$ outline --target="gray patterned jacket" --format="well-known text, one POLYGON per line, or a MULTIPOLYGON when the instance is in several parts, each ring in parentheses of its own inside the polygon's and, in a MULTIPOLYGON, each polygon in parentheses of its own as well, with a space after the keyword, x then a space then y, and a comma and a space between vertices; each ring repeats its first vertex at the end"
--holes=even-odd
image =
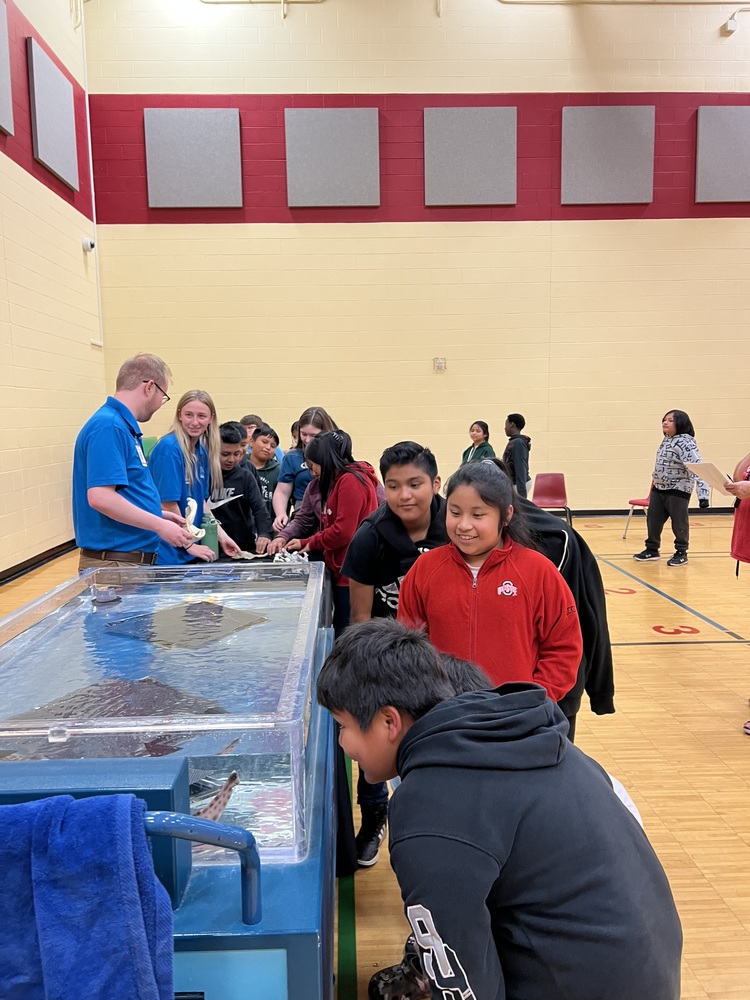
POLYGON ((701 457, 695 440, 691 435, 682 433, 672 436, 665 436, 657 451, 653 479, 655 488, 662 490, 677 489, 689 495, 692 493, 694 481, 697 482, 697 491, 699 499, 708 499, 710 487, 686 468, 685 462, 701 462, 701 457))

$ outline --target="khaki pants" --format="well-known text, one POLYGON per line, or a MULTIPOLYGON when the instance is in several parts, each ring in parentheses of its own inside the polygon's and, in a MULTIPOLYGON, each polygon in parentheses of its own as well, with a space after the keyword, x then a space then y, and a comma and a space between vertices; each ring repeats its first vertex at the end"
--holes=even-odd
POLYGON ((92 558, 79 554, 79 564, 78 569, 79 573, 89 569, 97 569, 117 567, 135 569, 152 569, 152 566, 144 566, 130 562, 111 560, 102 560, 92 558))

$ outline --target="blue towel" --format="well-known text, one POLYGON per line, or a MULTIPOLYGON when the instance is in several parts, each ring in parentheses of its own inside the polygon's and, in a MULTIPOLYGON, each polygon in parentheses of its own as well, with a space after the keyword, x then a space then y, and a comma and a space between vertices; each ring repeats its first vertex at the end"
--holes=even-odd
POLYGON ((173 1000, 173 956, 172 913, 168 894, 156 878, 144 826, 145 803, 131 795, 121 794, 78 799, 65 795, 0 808, 0 997, 4 1000, 173 1000))

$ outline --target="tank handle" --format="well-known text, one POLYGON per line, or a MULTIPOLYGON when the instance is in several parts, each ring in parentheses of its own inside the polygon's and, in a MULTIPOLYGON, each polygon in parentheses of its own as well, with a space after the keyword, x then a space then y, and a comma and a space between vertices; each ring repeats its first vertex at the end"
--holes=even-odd
POLYGON ((261 921, 260 860, 255 840, 251 833, 245 829, 181 813, 166 811, 146 811, 144 818, 146 833, 153 836, 167 836, 225 848, 237 851, 240 857, 241 867, 242 922, 247 925, 257 924, 261 921))

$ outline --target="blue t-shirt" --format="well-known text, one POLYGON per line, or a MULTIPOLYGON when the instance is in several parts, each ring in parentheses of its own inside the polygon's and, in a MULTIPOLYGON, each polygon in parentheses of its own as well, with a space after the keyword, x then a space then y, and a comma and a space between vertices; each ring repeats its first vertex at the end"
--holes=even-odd
POLYGON ((73 464, 72 507, 76 543, 81 547, 98 551, 141 552, 156 552, 158 537, 155 532, 118 522, 97 511, 88 504, 87 490, 94 487, 114 487, 120 495, 140 509, 161 517, 161 502, 141 447, 142 432, 132 412, 120 400, 110 396, 86 423, 77 436, 73 464))
MULTIPOLYGON (((149 457, 149 466, 162 503, 177 502, 181 513, 185 515, 189 496, 195 499, 197 506, 195 525, 200 526, 203 516, 204 501, 210 496, 210 479, 208 455, 204 445, 200 443, 197 450, 197 468, 192 486, 188 485, 183 454, 174 433, 169 432, 157 443, 149 457)), ((157 550, 157 565, 175 565, 181 563, 191 562, 194 558, 189 549, 176 548, 161 540, 157 550)))
POLYGON ((299 449, 292 449, 284 455, 278 479, 278 483, 293 483, 292 500, 295 505, 301 501, 307 487, 313 477, 304 463, 303 451, 299 449))

